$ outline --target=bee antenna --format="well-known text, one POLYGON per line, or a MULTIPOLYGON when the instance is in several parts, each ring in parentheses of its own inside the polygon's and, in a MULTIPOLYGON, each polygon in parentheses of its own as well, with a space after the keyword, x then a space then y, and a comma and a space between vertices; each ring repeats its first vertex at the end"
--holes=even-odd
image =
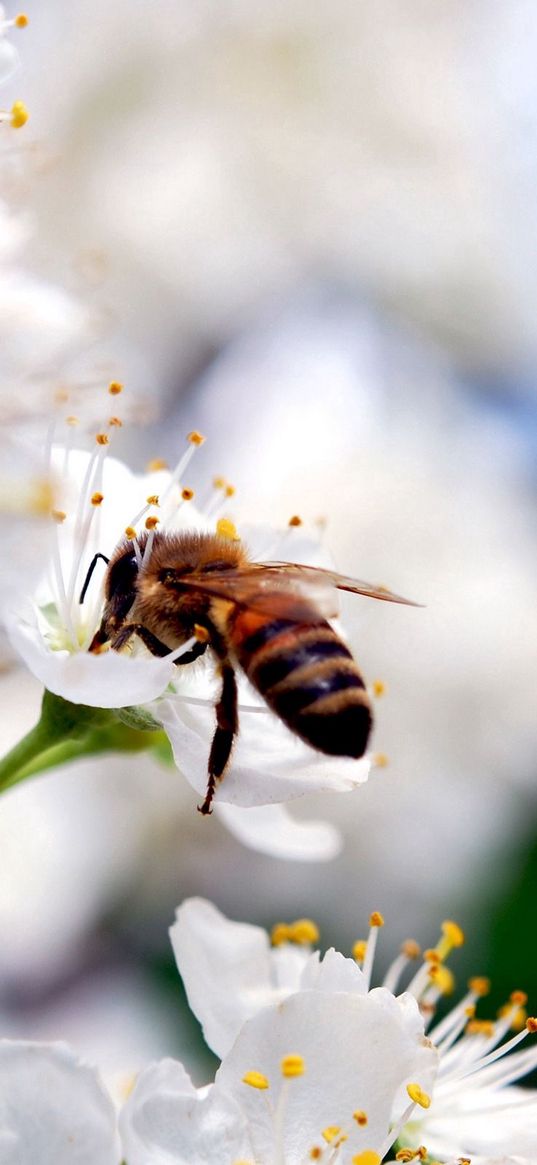
POLYGON ((94 556, 89 567, 79 598, 79 605, 83 604, 91 580, 96 566, 99 559, 102 559, 108 566, 110 559, 100 552, 97 552, 94 556))

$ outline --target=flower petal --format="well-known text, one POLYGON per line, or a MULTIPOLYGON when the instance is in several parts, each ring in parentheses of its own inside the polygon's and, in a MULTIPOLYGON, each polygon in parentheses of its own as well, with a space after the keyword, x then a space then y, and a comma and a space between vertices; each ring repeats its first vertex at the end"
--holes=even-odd
POLYGON ((0 84, 4 83, 16 72, 20 65, 20 59, 17 51, 10 41, 3 37, 0 40, 0 84))
POLYGON ((149 658, 134 658, 111 651, 98 655, 82 652, 71 654, 67 650, 51 651, 36 624, 19 618, 8 625, 10 640, 31 671, 49 691, 73 703, 85 704, 92 707, 115 708, 147 703, 161 695, 174 677, 174 665, 165 659, 149 658))
MULTIPOLYGON (((389 1130, 396 1091, 407 1081, 415 1080, 416 1064, 423 1045, 423 1024, 416 1004, 412 1011, 402 1011, 393 995, 383 988, 367 994, 303 992, 291 996, 277 1006, 265 1010, 244 1025, 234 1046, 216 1074, 215 1088, 236 1098, 250 1124, 255 1160, 268 1161, 275 1159, 277 1127, 272 1115, 283 1083, 280 1068, 282 1058, 291 1053, 304 1057, 305 1074, 285 1082, 286 1092, 281 1159, 293 1165, 306 1160, 311 1147, 322 1144, 322 1129, 337 1125, 348 1133, 347 1155, 370 1149, 378 1150, 389 1130), (243 1084, 244 1075, 254 1069, 268 1077, 273 1110, 263 1102, 264 1094, 243 1084), (367 1127, 361 1128, 351 1118, 357 1107, 367 1113, 367 1127)), ((436 1063, 436 1052, 431 1048, 426 1050, 431 1063, 436 1063)))
POLYGON ((328 822, 298 820, 288 813, 284 805, 278 804, 257 806, 245 808, 220 802, 217 806, 218 815, 232 834, 244 845, 257 851, 279 859, 302 861, 327 861, 336 857, 341 850, 342 840, 340 832, 328 822))
POLYGON ((269 938, 261 927, 228 920, 212 903, 200 898, 190 898, 177 908, 175 922, 170 929, 170 936, 178 968, 182 976, 190 1007, 202 1025, 206 1042, 218 1056, 223 1057, 232 1045, 244 1021, 257 1013, 259 1009, 274 1002, 275 994, 271 970, 269 938))
POLYGON ((124 1156, 130 1165, 196 1165, 221 1165, 247 1155, 248 1142, 244 1119, 233 1099, 225 1095, 219 1096, 211 1088, 206 1096, 197 1092, 181 1063, 168 1059, 151 1066, 142 1073, 120 1116, 120 1126, 124 1156))
POLYGON ((78 1060, 66 1045, 3 1040, 0 1044, 0 1165, 66 1165, 117 1165, 119 1157, 114 1108, 94 1069, 78 1060))
MULTIPOLYGON (((216 790, 215 803, 228 803, 247 807, 289 800, 309 792, 323 790, 350 791, 367 780, 371 762, 365 757, 360 760, 326 756, 305 745, 272 714, 250 710, 241 710, 241 730, 229 770, 216 790)), ((214 731, 214 712, 213 707, 190 703, 177 699, 163 699, 155 713, 162 724, 171 742, 176 763, 191 785, 201 794, 205 792, 207 781, 207 763, 208 743, 214 731)))

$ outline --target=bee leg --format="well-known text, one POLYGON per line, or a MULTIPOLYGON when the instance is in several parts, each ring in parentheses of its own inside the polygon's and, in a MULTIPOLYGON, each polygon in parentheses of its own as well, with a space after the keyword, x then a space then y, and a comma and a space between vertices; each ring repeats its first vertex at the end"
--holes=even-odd
POLYGON ((141 624, 135 623, 131 623, 124 626, 113 641, 111 645, 112 649, 118 651, 125 646, 132 636, 136 634, 142 641, 152 654, 159 657, 164 657, 169 654, 171 649, 160 640, 151 632, 141 624))
POLYGON ((194 647, 174 661, 176 666, 182 666, 191 663, 202 655, 206 650, 208 646, 208 642, 199 642, 194 645, 194 647))
POLYGON ((203 815, 212 813, 211 805, 217 782, 222 776, 229 760, 235 736, 238 730, 237 693, 237 686, 234 670, 228 662, 223 662, 222 667, 222 689, 216 708, 217 727, 213 738, 208 765, 208 782, 206 796, 202 805, 197 807, 203 815))

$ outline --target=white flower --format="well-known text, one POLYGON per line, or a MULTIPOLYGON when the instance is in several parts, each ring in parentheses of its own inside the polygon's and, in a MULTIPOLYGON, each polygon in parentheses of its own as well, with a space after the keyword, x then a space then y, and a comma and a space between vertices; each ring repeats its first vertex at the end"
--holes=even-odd
POLYGON ((300 991, 279 1004, 270 1006, 243 1025, 235 1043, 221 1065, 211 1088, 195 1090, 182 1065, 169 1060, 148 1068, 140 1077, 120 1119, 123 1150, 129 1165, 232 1165, 239 1162, 254 1165, 303 1165, 312 1160, 360 1165, 379 1165, 397 1133, 401 1122, 416 1105, 408 1096, 433 1077, 437 1053, 423 1039, 423 1024, 415 1001, 406 996, 396 1000, 389 991, 379 989, 363 996, 340 990, 300 991))
POLYGON ((118 1165, 120 1158, 115 1123, 114 1107, 93 1068, 77 1060, 73 1053, 63 1044, 42 1044, 23 1041, 1 1040, 0 1045, 0 1165, 75 1165, 118 1165))
MULTIPOLYGON (((112 709, 151 704, 151 715, 162 724, 170 740, 177 765, 200 796, 206 791, 208 753, 214 729, 214 705, 219 681, 209 660, 180 669, 174 662, 193 645, 193 639, 161 659, 150 655, 139 641, 127 655, 112 651, 96 654, 87 650, 100 621, 102 602, 97 576, 92 579, 83 604, 78 601, 89 565, 97 552, 109 556, 125 531, 158 521, 162 531, 185 529, 215 530, 230 490, 219 480, 203 513, 194 507, 192 491, 181 486, 183 474, 201 438, 192 433, 185 453, 172 473, 161 466, 139 476, 106 454, 118 420, 113 416, 98 435, 93 454, 56 444, 52 451, 52 469, 61 493, 51 526, 52 552, 48 574, 41 581, 34 595, 21 596, 9 618, 12 644, 49 691, 75 704, 112 709)), ((293 822, 281 803, 316 790, 348 791, 368 779, 370 760, 326 757, 300 742, 268 709, 243 676, 239 678, 240 731, 229 770, 217 788, 215 806, 221 809, 226 824, 244 844, 282 857, 323 860, 333 857, 339 847, 339 836, 332 826, 322 822, 293 822)), ((316 544, 293 527, 280 535, 265 528, 249 532, 248 543, 253 556, 278 553, 303 561, 315 557, 316 544)), ((67 433, 73 435, 75 418, 67 417, 67 433)))
MULTIPOLYGON (((537 1032, 537 1020, 524 1018, 524 994, 515 991, 496 1022, 474 1019, 477 1001, 488 992, 488 981, 480 977, 470 980, 467 993, 438 1024, 433 1023, 437 1001, 453 989, 453 977, 444 963, 449 953, 465 939, 458 925, 445 921, 438 945, 429 952, 405 989, 418 1003, 426 1022, 428 1037, 439 1051, 439 1065, 430 1107, 420 1109, 402 1131, 401 1146, 416 1149, 424 1143, 432 1157, 448 1160, 465 1155, 503 1153, 530 1157, 537 1142, 537 1092, 511 1086, 537 1066, 537 1046, 514 1052, 530 1033, 537 1032), (521 1027, 511 1039, 505 1039, 513 1025, 521 1027)), ((170 935, 191 1008, 202 1024, 206 1040, 217 1054, 225 1056, 247 1020, 295 993, 306 990, 343 990, 365 995, 370 989, 376 943, 382 917, 373 913, 368 941, 356 943, 352 960, 331 949, 323 957, 312 947, 319 935, 310 919, 274 927, 272 943, 263 928, 228 921, 212 904, 201 899, 189 899, 179 907, 170 935)), ((420 955, 418 946, 410 939, 390 966, 382 986, 395 994, 405 970, 420 955)))

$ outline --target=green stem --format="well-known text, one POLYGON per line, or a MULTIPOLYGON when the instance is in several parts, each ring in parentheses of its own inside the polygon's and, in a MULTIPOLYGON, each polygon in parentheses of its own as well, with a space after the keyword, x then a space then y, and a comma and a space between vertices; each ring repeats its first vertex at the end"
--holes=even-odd
POLYGON ((27 778, 74 760, 109 752, 133 752, 150 749, 157 754, 166 752, 167 738, 163 731, 144 727, 151 720, 134 710, 99 709, 73 704, 45 691, 43 698, 40 722, 0 761, 0 793, 27 778))

